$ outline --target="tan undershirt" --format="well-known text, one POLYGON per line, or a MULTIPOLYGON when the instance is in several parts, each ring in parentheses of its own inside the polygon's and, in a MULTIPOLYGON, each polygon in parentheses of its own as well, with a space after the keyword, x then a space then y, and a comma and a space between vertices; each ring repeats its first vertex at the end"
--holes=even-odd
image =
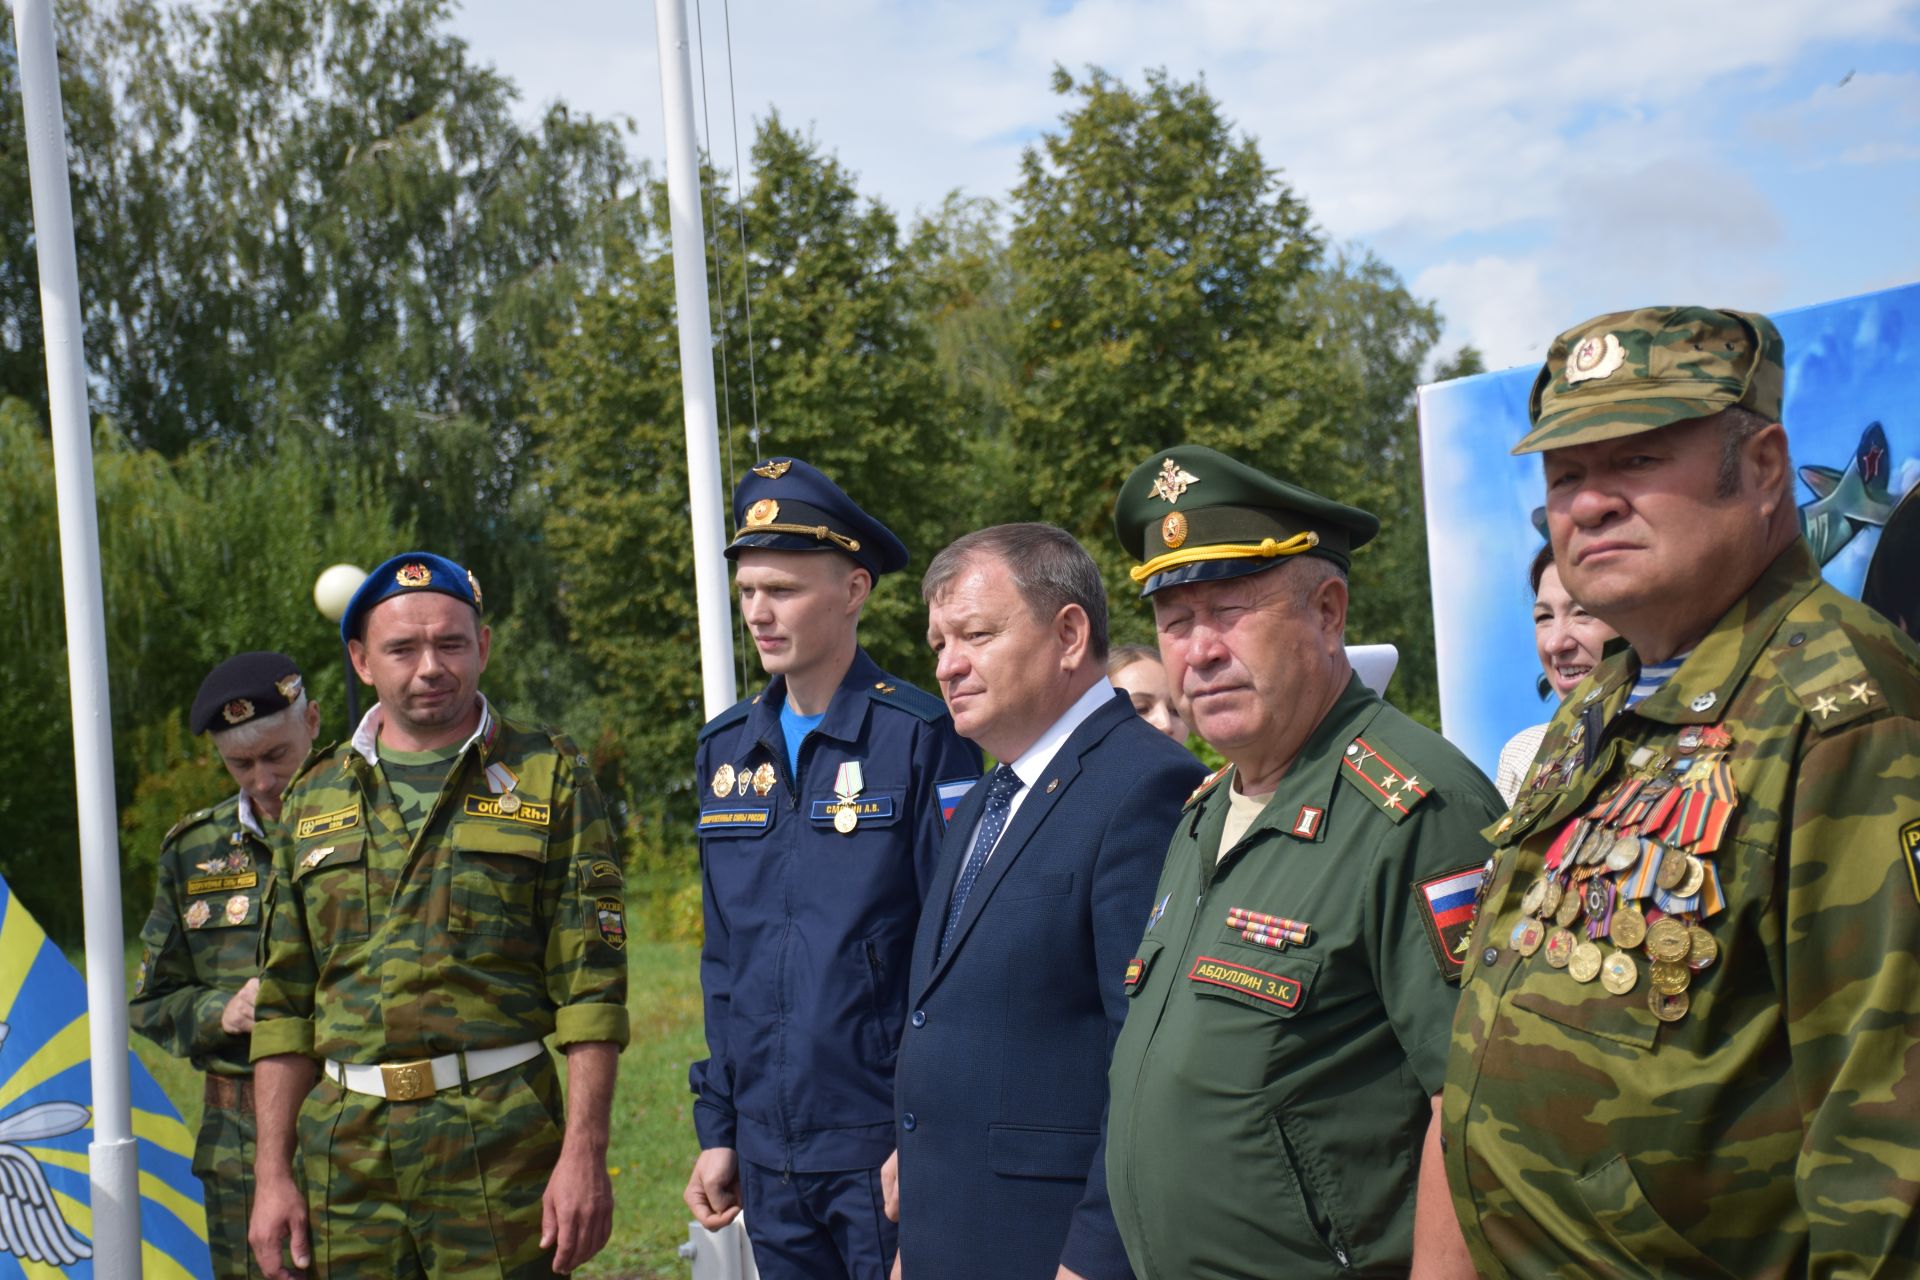
POLYGON ((1226 852, 1233 848, 1261 813, 1274 794, 1272 790, 1257 796, 1242 795, 1235 784, 1229 783, 1229 810, 1223 826, 1220 843, 1216 851, 1216 865, 1226 852))

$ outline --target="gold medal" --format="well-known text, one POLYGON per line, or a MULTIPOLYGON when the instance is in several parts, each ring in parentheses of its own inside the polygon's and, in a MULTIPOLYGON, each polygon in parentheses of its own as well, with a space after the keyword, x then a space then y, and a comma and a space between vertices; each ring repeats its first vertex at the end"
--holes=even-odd
POLYGON ((1511 938, 1511 944, 1516 951, 1525 956, 1530 956, 1539 950, 1545 937, 1545 929, 1539 920, 1529 918, 1523 920, 1514 928, 1511 938))
POLYGON ((1649 981, 1654 990, 1661 993, 1671 995, 1685 991, 1691 983, 1691 972, 1683 962, 1656 961, 1649 967, 1649 981))
POLYGON ((711 782, 711 790, 716 797, 724 798, 731 793, 734 781, 734 770, 731 763, 723 763, 716 771, 711 782))
POLYGON ((856 829, 858 821, 854 806, 850 804, 844 804, 836 810, 833 822, 834 828, 839 833, 844 835, 853 833, 856 829))
POLYGON ((1638 980, 1638 967, 1626 951, 1614 951, 1604 961, 1600 975, 1603 986, 1612 994, 1623 995, 1632 991, 1638 980))
POLYGON ((1649 1008, 1656 1018, 1664 1022, 1676 1022, 1685 1017, 1690 1007, 1690 998, 1687 992, 1663 993, 1656 989, 1649 992, 1649 1008))
POLYGON ((1565 888, 1556 881, 1549 879, 1538 914, 1543 920, 1554 915, 1558 910, 1564 898, 1565 888))
POLYGON ((1584 984, 1593 981, 1600 973, 1603 963, 1603 954, 1601 948, 1591 940, 1581 940, 1574 949, 1568 965, 1569 973, 1579 982, 1584 984))
POLYGON ((1617 946, 1627 949, 1638 947, 1645 939, 1647 931, 1647 922, 1643 913, 1637 905, 1623 904, 1616 909, 1611 922, 1609 936, 1617 946))
POLYGON ((1688 874, 1687 855, 1675 848, 1666 848, 1656 875, 1656 883, 1661 889, 1673 892, 1688 874))
POLYGON ((1685 959, 1690 948, 1690 940, 1686 926, 1674 917, 1668 916, 1649 925, 1645 942, 1646 951, 1651 960, 1675 962, 1685 959))
POLYGON ((1702 927, 1696 925, 1689 928, 1690 951, 1686 963, 1691 971, 1700 972, 1710 967, 1718 957, 1719 948, 1717 942, 1711 934, 1702 927))
POLYGON ((519 812, 522 803, 514 791, 506 791, 498 797, 497 804, 501 813, 509 816, 519 812))
POLYGON ((1549 934, 1545 944, 1545 957, 1549 965, 1556 968, 1564 968, 1568 966, 1576 946, 1574 935, 1567 928, 1557 928, 1549 934))
POLYGON ((1554 914, 1555 922, 1564 928, 1571 927, 1580 916, 1583 904, 1581 894, 1577 892, 1565 892, 1554 914))

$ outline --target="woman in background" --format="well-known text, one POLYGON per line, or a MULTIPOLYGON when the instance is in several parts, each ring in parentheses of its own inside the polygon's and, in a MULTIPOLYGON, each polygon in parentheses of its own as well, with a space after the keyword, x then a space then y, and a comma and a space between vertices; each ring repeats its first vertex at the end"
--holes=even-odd
POLYGON ((1118 646, 1110 650, 1107 663, 1108 678, 1115 687, 1130 696, 1137 713, 1163 734, 1184 745, 1189 735, 1189 728, 1173 700, 1169 684, 1158 651, 1153 647, 1134 644, 1118 646))
MULTIPOLYGON (((1617 636, 1614 631, 1571 599, 1562 584, 1549 545, 1543 545, 1532 561, 1528 578, 1535 598, 1533 610, 1537 654, 1544 674, 1541 680, 1541 696, 1551 695, 1563 701, 1600 661, 1605 644, 1617 636)), ((1546 723, 1520 730, 1501 750, 1494 784, 1510 805, 1514 802, 1543 740, 1546 723)))

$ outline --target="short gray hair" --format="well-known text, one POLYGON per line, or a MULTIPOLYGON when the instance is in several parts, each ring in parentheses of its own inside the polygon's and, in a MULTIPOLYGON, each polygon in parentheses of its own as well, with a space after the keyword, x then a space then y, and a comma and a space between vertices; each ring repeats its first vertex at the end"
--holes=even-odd
MULTIPOLYGON (((1765 416, 1740 404, 1723 409, 1718 415, 1722 446, 1716 493, 1719 498, 1729 498, 1739 493, 1741 488, 1740 467, 1742 449, 1748 441, 1773 423, 1765 416)), ((1793 471, 1790 460, 1786 472, 1790 478, 1793 471)), ((1786 491, 1790 497, 1792 482, 1789 478, 1786 491)))
POLYGON ((1099 569, 1088 552, 1064 529, 1041 523, 1009 523, 968 533, 944 548, 932 561, 922 579, 922 598, 931 603, 944 594, 978 556, 992 556, 1004 563, 1022 600, 1036 619, 1048 623, 1068 604, 1080 605, 1089 620, 1089 657, 1104 662, 1108 651, 1108 603, 1099 569))
POLYGON ((211 734, 216 750, 247 750, 256 746, 285 725, 305 716, 310 702, 304 688, 292 704, 279 710, 234 727, 216 730, 211 734))

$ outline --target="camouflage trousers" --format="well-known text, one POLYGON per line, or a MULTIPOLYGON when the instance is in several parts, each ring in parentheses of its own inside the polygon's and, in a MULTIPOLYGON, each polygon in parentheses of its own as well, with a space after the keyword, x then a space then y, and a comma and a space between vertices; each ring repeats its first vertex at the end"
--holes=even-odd
POLYGON ((254 1198, 255 1116, 250 1108, 208 1105, 204 1108, 191 1169, 203 1184, 208 1243, 215 1280, 259 1280, 261 1273, 255 1265, 247 1239, 248 1225, 254 1198))
POLYGON ((451 1277, 526 1280, 551 1277, 551 1251, 539 1248, 543 1196, 560 1151, 564 1113, 551 1055, 543 1053, 525 1064, 411 1102, 391 1101, 346 1090, 323 1075, 300 1109, 299 1140, 312 1235, 314 1280, 372 1277, 399 1280, 451 1277))

